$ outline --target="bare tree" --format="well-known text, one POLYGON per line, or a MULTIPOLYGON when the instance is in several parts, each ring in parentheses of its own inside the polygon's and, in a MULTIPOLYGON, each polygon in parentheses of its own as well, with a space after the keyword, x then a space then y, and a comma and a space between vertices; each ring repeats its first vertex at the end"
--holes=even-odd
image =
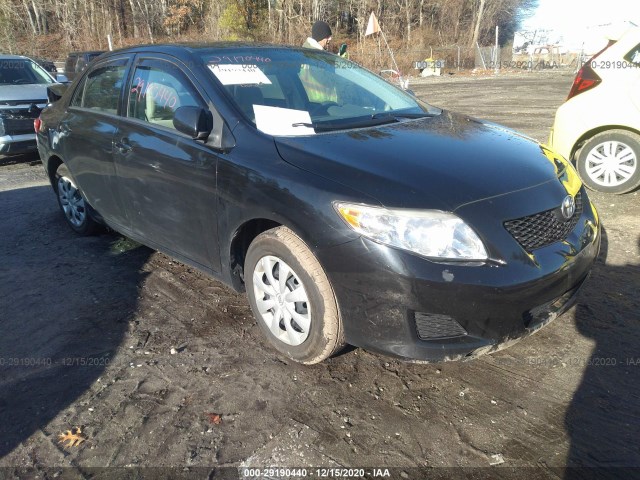
POLYGON ((62 58, 70 48, 104 48, 106 36, 110 34, 121 44, 131 44, 142 37, 152 42, 185 38, 206 38, 211 40, 229 37, 229 25, 236 31, 235 37, 293 44, 300 44, 309 33, 313 22, 322 19, 332 25, 335 37, 355 43, 356 51, 373 55, 378 50, 377 39, 363 38, 370 13, 375 12, 393 49, 418 48, 423 45, 492 44, 495 25, 500 27, 501 41, 505 41, 517 27, 522 14, 536 5, 537 0, 169 0, 0 0, 0 37, 3 47, 15 45, 16 50, 30 52, 44 46, 62 58), (51 38, 46 42, 33 41, 38 37, 51 38))
POLYGON ((480 28, 482 23, 485 4, 485 0, 479 0, 479 4, 478 11, 476 16, 475 25, 472 36, 470 44, 472 47, 476 45, 478 41, 480 32, 480 28))

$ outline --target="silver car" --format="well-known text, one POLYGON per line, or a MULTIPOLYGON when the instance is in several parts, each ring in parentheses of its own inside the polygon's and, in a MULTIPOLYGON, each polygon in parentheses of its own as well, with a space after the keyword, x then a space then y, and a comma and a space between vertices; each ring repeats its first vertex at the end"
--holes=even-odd
POLYGON ((33 122, 38 117, 40 112, 47 104, 47 87, 58 82, 66 82, 66 76, 57 74, 55 78, 34 61, 24 56, 8 55, 0 55, 0 155, 15 154, 36 151, 36 142, 33 122))

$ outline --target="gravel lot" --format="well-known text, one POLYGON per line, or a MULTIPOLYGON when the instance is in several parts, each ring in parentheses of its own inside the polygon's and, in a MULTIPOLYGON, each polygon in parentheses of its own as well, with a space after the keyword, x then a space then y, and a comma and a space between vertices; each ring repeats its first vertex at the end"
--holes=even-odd
MULTIPOLYGON (((371 477, 374 467, 390 467, 391 478, 426 478, 416 467, 439 467, 428 474, 440 478, 464 473, 479 478, 587 478, 600 472, 562 467, 639 467, 610 476, 620 478, 640 475, 640 300, 640 195, 610 196, 592 193, 605 227, 602 254, 576 306, 540 332, 504 351, 469 362, 425 365, 408 364, 353 348, 320 365, 305 367, 286 361, 267 346, 254 322, 245 297, 183 265, 112 233, 81 239, 65 225, 38 159, 21 157, 0 161, 0 285, 0 477, 113 478, 133 471, 93 467, 175 467, 171 470, 144 470, 164 477, 219 478, 238 475, 236 467, 363 467, 371 477), (80 425, 88 439, 75 448, 58 444, 58 434, 80 425)), ((411 86, 419 96, 436 105, 502 123, 545 142, 556 109, 565 99, 573 75, 554 73, 482 78, 452 77, 419 80, 411 86)))

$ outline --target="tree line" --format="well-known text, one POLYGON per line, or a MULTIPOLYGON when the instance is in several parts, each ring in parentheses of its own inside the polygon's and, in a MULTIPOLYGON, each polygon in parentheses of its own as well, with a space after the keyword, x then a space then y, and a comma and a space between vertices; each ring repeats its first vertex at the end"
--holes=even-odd
POLYGON ((472 46, 493 44, 495 27, 500 26, 500 41, 503 45, 511 39, 522 18, 536 6, 537 0, 0 0, 0 51, 35 55, 34 49, 61 58, 69 50, 107 49, 107 34, 112 36, 114 47, 143 43, 195 40, 205 41, 228 40, 246 40, 276 43, 299 44, 309 35, 311 24, 318 19, 327 21, 332 27, 336 39, 362 47, 365 43, 364 35, 370 13, 375 12, 390 44, 399 49, 419 49, 427 46, 450 45, 472 46))

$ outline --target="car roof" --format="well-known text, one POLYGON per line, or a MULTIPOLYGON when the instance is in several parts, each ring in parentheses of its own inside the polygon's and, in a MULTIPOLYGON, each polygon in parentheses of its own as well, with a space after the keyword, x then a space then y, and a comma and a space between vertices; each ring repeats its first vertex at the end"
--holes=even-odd
POLYGON ((94 51, 77 51, 71 52, 70 51, 69 56, 74 55, 95 54, 99 54, 104 53, 106 52, 103 50, 96 50, 94 51))
POLYGON ((147 44, 123 48, 111 52, 107 52, 108 54, 117 53, 139 53, 143 52, 164 53, 178 55, 182 53, 196 54, 207 53, 215 53, 223 51, 226 49, 259 50, 301 50, 302 47, 291 46, 278 44, 235 41, 223 41, 219 42, 197 43, 196 42, 182 43, 147 44))

